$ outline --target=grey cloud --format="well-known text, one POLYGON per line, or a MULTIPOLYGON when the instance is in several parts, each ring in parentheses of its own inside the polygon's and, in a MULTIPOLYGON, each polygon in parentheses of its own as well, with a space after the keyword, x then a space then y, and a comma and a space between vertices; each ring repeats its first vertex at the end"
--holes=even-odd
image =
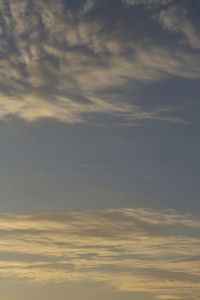
MULTIPOLYGON (((196 12, 192 11, 191 12, 191 7, 189 2, 187 1, 181 1, 177 3, 168 7, 168 9, 163 10, 160 12, 159 19, 162 25, 168 30, 172 32, 180 34, 184 37, 186 41, 191 47, 195 49, 199 49, 200 47, 200 27, 198 23, 198 13, 195 17, 196 12)), ((198 1, 194 1, 195 5, 200 9, 199 3, 198 1)))
POLYGON ((160 211, 144 209, 110 209, 106 210, 97 210, 58 212, 45 212, 36 214, 10 215, 0 214, 0 252, 2 259, 0 263, 0 278, 15 278, 26 281, 49 282, 81 281, 89 280, 108 284, 121 291, 128 292, 143 292, 154 295, 159 299, 196 299, 200 296, 199 282, 200 278, 199 273, 200 223, 199 218, 178 213, 174 211, 160 211))
POLYGON ((175 1, 173 0, 124 0, 124 4, 125 3, 129 5, 145 5, 152 6, 150 5, 156 6, 160 6, 169 4, 175 1))
MULTIPOLYGON (((101 11, 101 6, 105 9, 110 10, 106 1, 82 1, 75 3, 71 1, 39 1, 33 2, 29 0, 18 1, 0 0, 1 43, 0 50, 0 68, 1 72, 0 83, 0 118, 6 118, 12 116, 21 118, 27 121, 33 121, 43 118, 52 118, 63 122, 72 123, 85 122, 97 114, 110 115, 126 122, 152 120, 172 122, 183 122, 177 117, 171 117, 170 113, 179 109, 175 106, 165 110, 157 108, 146 109, 140 105, 134 95, 134 91, 138 87, 138 83, 145 84, 162 80, 174 76, 196 79, 200 78, 199 55, 176 45, 166 48, 157 40, 151 39, 152 32, 149 32, 149 38, 145 37, 143 28, 139 28, 132 17, 129 22, 117 12, 124 12, 125 17, 127 12, 125 6, 117 2, 116 9, 117 18, 110 12, 109 22, 101 11)), ((149 14, 149 25, 152 21, 152 16, 149 14)), ((143 4, 150 1, 142 1, 143 4)))

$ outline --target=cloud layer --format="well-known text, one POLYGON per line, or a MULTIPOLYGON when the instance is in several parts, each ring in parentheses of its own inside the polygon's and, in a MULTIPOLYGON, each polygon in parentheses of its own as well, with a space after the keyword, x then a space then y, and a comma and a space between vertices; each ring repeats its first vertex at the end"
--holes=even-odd
POLYGON ((112 210, 61 212, 45 212, 37 214, 11 215, 0 215, 0 278, 17 278, 24 281, 35 281, 41 284, 45 282, 88 281, 102 282, 109 285, 118 290, 125 292, 144 292, 159 299, 199 299, 200 293, 199 283, 200 279, 199 271, 200 267, 200 220, 194 217, 177 213, 173 211, 159 211, 143 209, 118 209, 112 210))
POLYGON ((179 119, 170 117, 170 112, 177 109, 176 106, 168 108, 153 107, 146 110, 133 95, 140 84, 147 84, 175 76, 193 79, 200 79, 200 54, 192 50, 199 48, 200 39, 197 26, 186 1, 140 1, 141 10, 136 12, 138 1, 105 1, 92 0, 75 1, 51 0, 47 2, 40 0, 34 2, 30 0, 17 1, 0 0, 0 108, 0 118, 16 117, 29 121, 33 121, 43 118, 52 118, 63 122, 74 123, 90 120, 97 114, 131 120, 152 120, 179 121, 179 119), (180 34, 175 41, 174 33, 180 34), (162 30, 161 35, 155 32, 162 30))

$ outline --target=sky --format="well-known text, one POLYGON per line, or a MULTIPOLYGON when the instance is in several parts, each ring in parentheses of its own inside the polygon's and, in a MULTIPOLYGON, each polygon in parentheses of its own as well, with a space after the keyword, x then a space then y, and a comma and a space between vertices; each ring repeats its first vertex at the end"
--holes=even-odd
POLYGON ((0 300, 62 299, 77 300, 164 300, 196 300, 200 298, 200 204, 199 200, 200 188, 199 181, 200 171, 200 121, 199 87, 200 73, 200 0, 0 0, 0 300))

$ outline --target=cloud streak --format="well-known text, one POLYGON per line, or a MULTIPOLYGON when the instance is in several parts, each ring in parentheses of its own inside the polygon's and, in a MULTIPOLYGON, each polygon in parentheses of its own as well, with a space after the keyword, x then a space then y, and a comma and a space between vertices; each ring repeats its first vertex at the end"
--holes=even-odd
POLYGON ((144 209, 112 209, 93 211, 46 212, 35 214, 11 215, 5 214, 0 215, 0 253, 2 258, 0 262, 0 277, 17 278, 24 281, 41 283, 50 282, 82 281, 86 280, 100 282, 107 284, 118 290, 125 292, 144 292, 150 295, 154 295, 158 299, 198 299, 200 294, 199 283, 200 254, 199 256, 200 242, 199 236, 200 230, 200 220, 192 216, 180 214, 174 211, 159 211, 144 209))
MULTIPOLYGON (((200 55, 189 49, 185 49, 179 42, 175 43, 169 39, 169 47, 164 46, 159 36, 153 37, 152 24, 157 19, 157 26, 165 28, 172 28, 168 15, 169 5, 173 6, 173 1, 161 1, 159 6, 157 1, 142 1, 143 14, 135 18, 134 7, 137 1, 129 1, 130 9, 123 1, 118 3, 110 10, 108 3, 104 1, 81 1, 75 5, 73 1, 41 1, 33 2, 29 0, 18 1, 0 0, 0 36, 1 40, 0 53, 0 68, 1 72, 0 81, 0 118, 16 117, 29 121, 35 121, 42 118, 49 118, 68 123, 76 123, 88 121, 96 115, 111 116, 121 120, 125 119, 138 121, 153 120, 175 122, 181 120, 171 117, 169 111, 163 110, 159 107, 147 109, 139 103, 135 96, 135 92, 140 85, 161 81, 174 76, 195 79, 200 79, 200 55), (159 8, 157 17, 154 19, 155 12, 150 9, 146 9, 147 4, 157 4, 159 8), (145 18, 146 22, 145 28, 139 25, 136 18, 145 18), (108 19, 102 11, 109 13, 108 19)), ((186 37, 190 36, 190 40, 194 45, 194 35, 195 29, 188 31, 185 26, 180 28, 186 37)), ((177 111, 177 106, 169 108, 173 111, 177 111)))

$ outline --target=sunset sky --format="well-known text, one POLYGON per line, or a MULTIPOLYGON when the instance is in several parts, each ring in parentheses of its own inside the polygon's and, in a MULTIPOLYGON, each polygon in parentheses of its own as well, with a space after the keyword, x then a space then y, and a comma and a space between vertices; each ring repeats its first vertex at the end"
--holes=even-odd
POLYGON ((0 0, 0 300, 101 300, 200 300, 200 186, 199 182, 200 174, 200 101, 200 0, 0 0))

